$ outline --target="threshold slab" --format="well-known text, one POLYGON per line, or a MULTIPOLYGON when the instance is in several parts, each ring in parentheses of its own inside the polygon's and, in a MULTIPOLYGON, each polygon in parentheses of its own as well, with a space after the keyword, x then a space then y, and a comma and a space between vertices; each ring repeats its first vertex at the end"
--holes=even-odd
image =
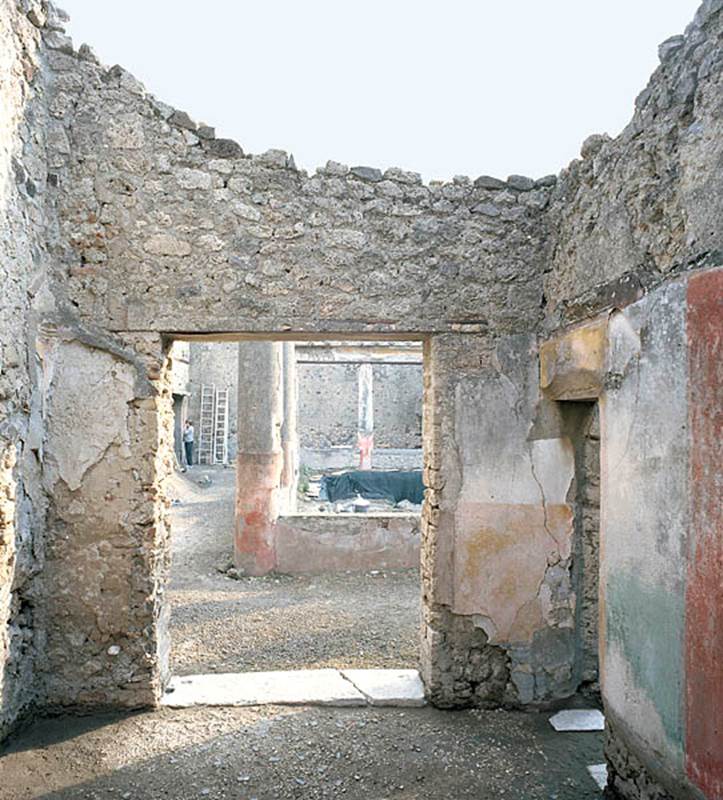
POLYGON ((161 701, 162 706, 177 708, 197 706, 221 706, 292 705, 361 706, 368 704, 365 696, 336 669, 207 674, 172 677, 161 701))
POLYGON ((418 671, 414 669, 344 669, 340 672, 349 681, 365 696, 369 704, 375 706, 420 707, 425 705, 424 687, 418 671))

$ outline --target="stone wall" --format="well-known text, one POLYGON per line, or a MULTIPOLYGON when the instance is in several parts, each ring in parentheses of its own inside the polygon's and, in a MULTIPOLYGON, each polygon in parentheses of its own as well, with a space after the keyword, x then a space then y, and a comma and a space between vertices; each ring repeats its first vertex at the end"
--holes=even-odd
MULTIPOLYGON (((29 18, 9 0, 0 0, 0 285, 2 289, 0 303, 0 740, 18 718, 27 713, 41 692, 35 677, 35 660, 41 640, 41 621, 37 606, 37 576, 43 564, 43 499, 39 477, 42 439, 33 342, 38 324, 38 314, 53 304, 44 282, 45 254, 47 170, 45 153, 46 117, 39 22, 44 22, 47 16, 29 18)), ((47 23, 52 27, 59 22, 54 13, 47 23)))
MULTIPOLYGON (((54 248, 55 291, 78 322, 113 337, 202 334, 226 336, 264 333, 362 334, 367 338, 452 335, 468 374, 481 368, 465 351, 490 350, 499 336, 531 336, 541 318, 544 212, 553 179, 467 180, 424 186, 417 174, 329 164, 311 177, 296 169, 286 154, 272 151, 259 156, 246 156, 237 144, 214 138, 213 131, 151 98, 134 78, 118 67, 108 70, 97 64, 89 50, 72 53, 66 39, 56 37, 49 52, 49 78, 60 127, 54 143, 62 246, 54 248)), ((154 631, 148 653, 127 642, 129 673, 148 676, 144 690, 157 693, 163 670, 155 655, 162 635, 156 624, 155 598, 163 596, 161 584, 138 593, 128 612, 128 629, 154 631)), ((453 375, 439 396, 431 399, 441 417, 439 449, 473 461, 475 442, 454 438, 454 417, 464 413, 470 421, 478 414, 480 397, 455 393, 453 375)), ((88 641, 88 658, 98 661, 101 636, 91 620, 69 612, 54 628, 56 639, 88 641)), ((85 675, 65 687, 66 702, 101 701, 100 694, 87 694, 85 675)), ((161 437, 133 441, 131 461, 142 462, 160 450, 161 437)), ((131 584, 148 561, 143 551, 133 564, 119 565, 118 580, 131 584)), ((458 493, 443 478, 435 483, 436 500, 452 510, 458 493)), ((107 534, 112 547, 136 547, 132 526, 107 534)), ((134 485, 132 471, 123 479, 131 491, 160 493, 161 472, 148 484, 134 485)), ((144 695, 114 689, 108 681, 104 698, 109 702, 130 702, 144 695)), ((444 648, 429 650, 436 666, 426 674, 434 682, 445 673, 444 648)), ((445 533, 445 547, 455 539, 455 526, 469 523, 451 513, 445 533)), ((552 695, 569 679, 553 677, 552 695)), ((476 479, 471 477, 464 488, 474 496, 476 479)), ((74 567, 69 558, 64 576, 69 581, 74 567)), ((471 614, 471 604, 448 613, 471 614)), ((86 533, 76 525, 73 535, 81 541, 86 533)), ((543 529, 543 514, 537 514, 536 531, 543 529)), ((545 572, 547 552, 537 551, 545 572)), ((422 550, 434 546, 423 538, 422 550)))
POLYGON ((300 447, 307 449, 320 449, 335 446, 356 447, 358 420, 358 368, 357 364, 328 362, 323 364, 302 362, 297 365, 299 410, 298 429, 300 447))
POLYGON ((420 523, 418 515, 398 514, 391 516, 381 516, 372 514, 328 515, 296 515, 283 516, 277 528, 274 546, 276 562, 274 570, 284 574, 304 574, 392 569, 408 569, 418 567, 420 552, 420 523))
POLYGON ((373 368, 375 428, 375 447, 382 448, 417 449, 422 447, 422 365, 376 364, 373 368))
POLYGON ((721 2, 706 0, 685 33, 660 45, 661 65, 637 100, 634 118, 618 138, 592 137, 583 145, 582 158, 563 170, 554 191, 548 218, 551 229, 549 270, 545 278, 545 328, 550 331, 605 310, 625 309, 611 317, 607 368, 600 374, 603 460, 601 586, 603 603, 603 697, 610 722, 611 781, 622 797, 723 797, 723 761, 720 756, 720 727, 713 720, 723 718, 723 687, 712 663, 722 657, 720 606, 710 602, 712 584, 720 585, 719 558, 705 531, 721 527, 710 516, 721 504, 720 488, 705 478, 693 480, 692 453, 702 447, 705 476, 720 456, 713 453, 712 437, 720 444, 720 425, 709 412, 698 430, 699 411, 720 388, 721 376, 713 365, 723 313, 720 303, 721 285, 714 267, 723 264, 723 123, 720 115, 723 65, 721 2), (695 331, 691 288, 697 283, 707 286, 705 323, 695 331))
POLYGON ((723 268, 689 272, 652 290, 639 301, 558 335, 543 347, 542 384, 569 428, 576 430, 578 461, 577 514, 579 530, 578 567, 581 667, 588 667, 588 637, 595 630, 585 622, 591 604, 587 558, 590 548, 586 518, 590 499, 584 485, 594 477, 585 453, 596 454, 588 413, 579 409, 575 421, 570 407, 598 393, 600 409, 600 656, 602 667, 602 693, 608 724, 609 783, 622 798, 720 798, 723 772, 719 725, 723 696, 718 665, 723 651, 720 594, 720 529, 721 485, 715 474, 721 451, 720 388, 723 383, 719 353, 723 342, 723 268))
POLYGON ((594 402, 570 401, 561 403, 559 409, 563 429, 571 440, 574 450, 575 475, 567 500, 574 509, 574 533, 572 561, 572 581, 576 594, 575 621, 576 645, 575 678, 580 690, 599 700, 599 641, 598 620, 599 616, 600 526, 600 421, 598 404, 594 402))
POLYGON ((475 642, 472 661, 459 660, 468 646, 450 639, 451 633, 437 628, 448 616, 430 615, 426 637, 430 647, 438 644, 440 656, 431 660, 427 684, 435 688, 434 700, 447 706, 477 698, 478 702, 503 701, 508 704, 544 704, 575 691, 575 593, 572 581, 573 508, 566 499, 574 477, 574 448, 557 420, 548 425, 540 397, 534 336, 519 334, 500 338, 494 345, 481 341, 475 349, 465 337, 435 337, 429 358, 432 375, 424 390, 432 390, 436 401, 426 396, 429 466, 426 479, 432 491, 424 513, 432 559, 423 558, 424 591, 431 605, 440 605, 467 620, 454 626, 455 634, 475 642), (490 658, 497 664, 494 691, 488 686, 490 658), (452 416, 444 412, 449 402, 456 411, 452 416), (455 447, 438 446, 453 440, 455 447), (450 650, 459 653, 451 663, 450 650))
POLYGON ((595 404, 585 409, 576 440, 576 494, 575 499, 576 531, 575 556, 578 566, 573 580, 577 588, 577 615, 576 624, 578 636, 579 680, 584 690, 599 696, 599 601, 600 545, 600 430, 599 407, 595 404))
POLYGON ((545 309, 549 328, 583 319, 604 308, 625 305, 639 298, 649 289, 682 271, 721 263, 720 219, 723 215, 723 172, 720 168, 723 134, 720 105, 723 50, 720 45, 721 21, 719 0, 705 0, 684 35, 672 37, 660 46, 661 64, 636 100, 634 118, 617 138, 590 136, 582 146, 581 156, 560 173, 547 216, 552 234, 549 240, 549 264, 545 280, 545 309))
MULTIPOLYGON (((302 363, 298 365, 299 385, 299 435, 302 448, 326 448, 345 445, 355 447, 357 442, 358 412, 358 364, 333 362, 321 363, 302 363)), ((374 448, 421 449, 422 383, 422 365, 410 364, 373 364, 374 398, 374 448)))
POLYGON ((47 706, 132 707, 153 704, 161 688, 167 643, 161 603, 168 566, 169 547, 166 508, 157 486, 172 468, 173 433, 170 376, 164 366, 162 342, 157 335, 130 334, 122 341, 78 336, 78 330, 59 328, 43 344, 44 403, 46 416, 43 481, 50 498, 43 590, 44 648, 37 667, 44 679, 47 706))

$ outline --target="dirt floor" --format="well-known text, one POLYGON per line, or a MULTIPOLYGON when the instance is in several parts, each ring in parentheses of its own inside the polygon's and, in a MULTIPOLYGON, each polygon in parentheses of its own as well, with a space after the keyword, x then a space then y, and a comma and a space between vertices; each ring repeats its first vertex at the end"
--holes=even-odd
POLYGON ((0 800, 160 800, 254 800, 341 798, 348 800, 544 800, 591 800, 602 796, 586 771, 586 765, 603 761, 600 733, 556 733, 547 722, 548 714, 468 711, 444 712, 429 708, 411 709, 267 707, 254 709, 201 709, 40 721, 13 740, 0 760, 0 800))
POLYGON ((294 577, 290 576, 232 579, 222 571, 230 565, 233 527, 235 473, 233 469, 193 467, 187 474, 174 476, 171 487, 172 507, 173 561, 169 596, 172 609, 171 624, 171 670, 176 674, 327 667, 416 667, 417 663, 420 595, 418 570, 294 577))

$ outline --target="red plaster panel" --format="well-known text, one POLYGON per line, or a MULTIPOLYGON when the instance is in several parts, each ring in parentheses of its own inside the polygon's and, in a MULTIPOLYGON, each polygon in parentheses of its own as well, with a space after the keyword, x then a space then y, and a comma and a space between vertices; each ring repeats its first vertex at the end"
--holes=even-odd
POLYGON ((688 776, 710 800, 723 800, 723 479, 721 475, 723 450, 723 269, 692 276, 688 288, 689 419, 690 441, 691 521, 689 562, 686 598, 686 767, 688 776))
POLYGON ((234 554, 235 565, 252 575, 263 575, 276 568, 275 523, 278 516, 278 488, 283 462, 282 453, 263 454, 259 455, 240 453, 237 460, 236 530, 234 554))

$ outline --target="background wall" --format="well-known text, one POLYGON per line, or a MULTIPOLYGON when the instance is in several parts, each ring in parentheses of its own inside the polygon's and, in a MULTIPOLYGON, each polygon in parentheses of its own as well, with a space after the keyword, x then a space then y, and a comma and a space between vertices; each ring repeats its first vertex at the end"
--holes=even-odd
POLYGON ((343 445, 356 447, 358 418, 358 365, 329 362, 323 364, 297 363, 298 383, 298 404, 299 410, 298 425, 299 441, 302 448, 326 448, 343 445))
MULTIPOLYGON (((300 445, 305 448, 326 448, 343 445, 356 447, 358 419, 358 364, 329 363, 302 363, 298 365, 299 387, 299 423, 300 445)), ((374 436, 375 448, 421 449, 422 419, 422 364, 374 364, 373 368, 374 394, 374 436)), ((298 347, 300 354, 303 359, 303 347, 298 347)))
POLYGON ((417 449, 422 447, 422 365, 394 365, 376 364, 373 368, 375 425, 374 439, 376 448, 396 448, 417 449))
MULTIPOLYGON (((298 410, 298 428, 301 447, 313 449, 345 446, 356 447, 358 403, 358 364, 337 362, 309 363, 303 360, 314 356, 316 349, 297 345, 297 353, 301 360, 297 368, 299 393, 298 410)), ((422 365, 410 363, 401 365, 374 364, 375 447, 421 449, 422 365)), ((234 460, 237 450, 238 345, 233 342, 191 342, 190 347, 187 389, 189 393, 188 412, 198 431, 202 384, 209 384, 230 389, 229 417, 229 459, 234 460)))
POLYGON ((205 384, 215 385, 218 389, 229 388, 229 433, 228 446, 229 462, 233 463, 237 453, 238 405, 238 344, 234 342, 191 342, 189 356, 189 375, 188 388, 189 392, 188 413, 190 419, 194 422, 196 439, 194 457, 197 461, 200 420, 201 387, 205 384))

